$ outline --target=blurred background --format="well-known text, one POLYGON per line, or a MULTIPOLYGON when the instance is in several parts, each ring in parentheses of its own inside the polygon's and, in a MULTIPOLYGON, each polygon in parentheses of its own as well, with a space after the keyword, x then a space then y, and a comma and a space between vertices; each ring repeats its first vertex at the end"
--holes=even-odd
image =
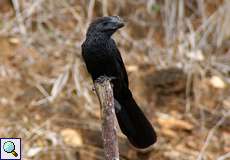
POLYGON ((138 152, 133 149, 123 135, 119 133, 120 156, 124 160, 225 160, 230 159, 230 45, 230 0, 224 0, 87 0, 0 0, 0 137, 22 137, 24 160, 104 160, 101 136, 100 111, 97 97, 92 89, 93 84, 87 72, 81 56, 81 45, 84 40, 87 27, 95 17, 110 15, 118 15, 125 19, 128 24, 113 36, 120 50, 129 75, 130 86, 135 98, 154 126, 158 134, 158 140, 153 149, 145 153, 138 152))

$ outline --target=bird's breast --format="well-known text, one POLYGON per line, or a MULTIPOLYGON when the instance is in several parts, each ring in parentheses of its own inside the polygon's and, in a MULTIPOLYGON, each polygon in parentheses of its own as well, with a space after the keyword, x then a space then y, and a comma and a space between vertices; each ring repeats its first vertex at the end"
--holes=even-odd
POLYGON ((111 77, 112 76, 116 76, 116 65, 114 61, 114 59, 109 53, 97 52, 95 53, 88 53, 88 55, 86 54, 84 59, 85 59, 86 64, 88 71, 91 75, 93 79, 94 80, 101 76, 107 76, 111 77))

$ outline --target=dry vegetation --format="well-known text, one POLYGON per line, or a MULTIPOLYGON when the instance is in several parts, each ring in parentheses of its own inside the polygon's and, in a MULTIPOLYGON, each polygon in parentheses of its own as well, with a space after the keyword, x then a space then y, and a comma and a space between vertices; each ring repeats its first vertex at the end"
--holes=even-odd
POLYGON ((121 158, 127 160, 225 160, 230 159, 230 42, 230 0, 119 0, 115 1, 107 0, 0 0, 0 133, 0 137, 21 137, 23 141, 23 154, 24 160, 57 160, 61 159, 70 160, 76 159, 95 160, 103 159, 103 153, 100 135, 100 114, 98 101, 92 89, 92 83, 86 72, 81 57, 81 46, 88 24, 94 17, 106 15, 119 15, 127 21, 127 26, 114 36, 119 46, 129 74, 131 87, 137 100, 153 123, 158 133, 158 142, 151 151, 144 153, 137 152, 130 146, 125 138, 120 134, 119 138, 121 158))

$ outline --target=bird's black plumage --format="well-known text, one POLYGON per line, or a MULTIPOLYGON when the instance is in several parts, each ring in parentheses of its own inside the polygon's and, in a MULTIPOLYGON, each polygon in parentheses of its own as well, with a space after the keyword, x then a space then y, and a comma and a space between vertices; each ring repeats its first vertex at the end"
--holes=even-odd
POLYGON ((116 77, 112 81, 113 85, 113 89, 115 100, 121 105, 120 109, 116 109, 116 114, 119 125, 122 131, 133 145, 138 148, 144 148, 148 147, 156 142, 156 134, 150 123, 145 116, 133 98, 131 91, 129 89, 128 78, 126 70, 120 53, 116 46, 115 41, 111 38, 112 34, 116 32, 120 28, 124 26, 122 19, 117 16, 112 16, 108 17, 102 17, 97 19, 91 23, 89 27, 87 32, 86 39, 82 45, 82 54, 88 71, 91 75, 93 80, 95 80, 99 77, 105 75, 111 77, 116 77))

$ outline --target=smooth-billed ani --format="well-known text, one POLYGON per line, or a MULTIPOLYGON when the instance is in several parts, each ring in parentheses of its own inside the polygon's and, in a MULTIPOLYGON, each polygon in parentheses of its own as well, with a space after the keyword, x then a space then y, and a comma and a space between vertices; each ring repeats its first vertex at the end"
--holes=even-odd
POLYGON ((111 37, 118 29, 124 26, 124 22, 120 17, 116 16, 110 16, 106 17, 101 17, 93 21, 90 25, 87 31, 86 39, 82 45, 82 54, 88 71, 91 75, 93 80, 95 80, 99 77, 105 75, 109 77, 115 77, 112 81, 113 86, 113 90, 115 101, 119 103, 121 108, 115 106, 117 119, 120 127, 122 131, 127 137, 132 144, 136 147, 142 149, 148 147, 156 142, 156 134, 152 126, 143 113, 133 98, 132 94, 129 88, 127 73, 120 53, 116 46, 115 41, 111 37))

